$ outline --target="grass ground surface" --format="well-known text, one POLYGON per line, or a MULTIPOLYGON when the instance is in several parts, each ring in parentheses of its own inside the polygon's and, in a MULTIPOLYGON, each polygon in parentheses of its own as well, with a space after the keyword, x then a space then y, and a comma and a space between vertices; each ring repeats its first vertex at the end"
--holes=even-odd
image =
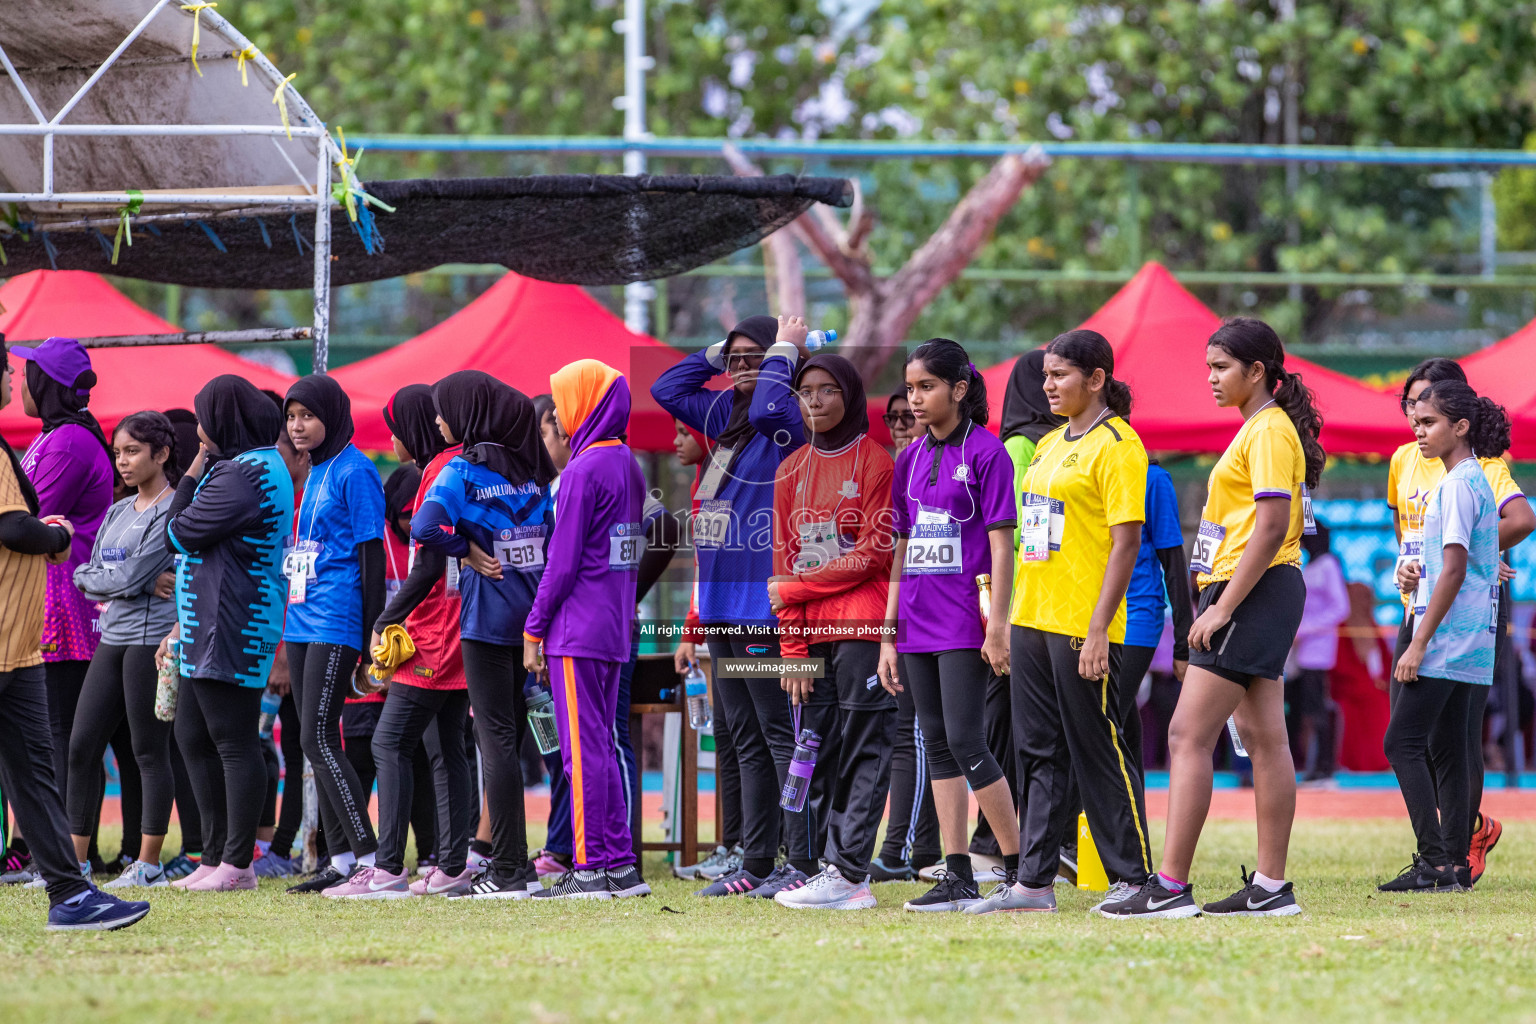
MULTIPOLYGON (((152 915, 134 928, 109 934, 49 935, 43 931, 44 895, 12 887, 0 890, 0 989, 7 1021, 292 1021, 715 1021, 1109 1021, 1355 1021, 1536 1020, 1536 823, 1510 822, 1485 879, 1473 894, 1388 898, 1373 887, 1405 864, 1411 835, 1403 821, 1299 821, 1290 867, 1306 912, 1288 919, 1122 923, 1087 917, 1091 895, 1058 887, 1061 914, 970 917, 903 913, 900 904, 925 886, 877 885, 878 910, 846 913, 792 911, 758 900, 699 901, 656 860, 647 865, 656 896, 623 902, 542 904, 432 900, 351 903, 287 896, 271 881, 253 893, 201 895, 154 889, 152 915)), ((1213 821, 1196 864, 1197 896, 1213 900, 1236 889, 1238 863, 1252 864, 1252 824, 1213 821)))

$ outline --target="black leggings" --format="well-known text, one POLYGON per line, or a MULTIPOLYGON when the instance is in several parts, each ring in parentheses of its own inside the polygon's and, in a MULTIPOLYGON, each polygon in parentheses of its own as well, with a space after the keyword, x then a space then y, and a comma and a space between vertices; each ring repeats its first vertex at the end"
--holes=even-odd
POLYGON ((288 655, 293 692, 299 707, 302 751, 312 764, 319 798, 320 819, 333 855, 347 849, 358 858, 378 850, 369 812, 368 796, 343 747, 340 724, 344 701, 352 689, 352 677, 359 660, 359 650, 341 645, 289 642, 284 644, 288 655))
POLYGON ((1474 684, 1421 676, 1414 682, 1399 687, 1384 741, 1384 750, 1398 779, 1416 837, 1419 855, 1432 866, 1467 865, 1470 834, 1469 792, 1470 786, 1466 718, 1474 684))
POLYGON ((175 727, 178 744, 186 760, 203 822, 203 865, 214 866, 225 863, 244 869, 250 865, 263 801, 266 777, 258 729, 261 689, 213 680, 182 678, 175 727))
POLYGON ((972 790, 979 791, 1005 777, 1002 768, 988 748, 985 721, 985 699, 990 669, 978 649, 963 649, 932 653, 904 653, 901 658, 904 684, 911 688, 926 748, 932 780, 939 781, 965 776, 972 790))
MULTIPOLYGON (((143 796, 138 826, 142 835, 163 836, 167 831, 175 790, 170 754, 171 724, 157 719, 153 712, 157 682, 154 645, 119 646, 100 644, 90 664, 78 701, 68 751, 69 777, 67 807, 72 835, 90 836, 99 814, 97 779, 106 745, 126 716, 131 728, 132 756, 139 770, 143 796)), ((115 750, 122 765, 127 750, 115 750)))
POLYGON ((274 834, 272 849, 285 858, 291 856, 294 842, 301 826, 304 812, 303 756, 298 708, 291 693, 283 696, 278 713, 280 750, 282 755, 282 797, 274 834))
MULTIPOLYGON (((881 858, 888 868, 905 862, 919 869, 936 863, 942 855, 940 835, 928 771, 923 734, 919 725, 911 688, 907 686, 897 694, 898 724, 890 771, 890 812, 881 858)), ((900 676, 906 678, 905 656, 901 656, 900 676)))
POLYGON ((440 868, 451 875, 462 874, 470 835, 470 768, 462 743, 440 743, 441 735, 455 740, 462 735, 469 702, 464 690, 433 691, 397 682, 390 690, 372 739, 373 757, 378 766, 380 813, 380 847, 377 865, 392 874, 403 872, 407 819, 416 826, 417 860, 436 852, 440 868), (430 802, 436 788, 435 828, 429 830, 416 814, 424 796, 430 802), (417 765, 428 755, 435 764, 437 781, 429 770, 424 788, 417 765), (442 840, 435 848, 433 834, 442 840))
POLYGON ((201 856, 203 825, 189 771, 176 739, 173 725, 170 746, 171 764, 175 786, 175 805, 182 836, 182 852, 201 856))
POLYGON ((474 714, 474 729, 484 777, 485 795, 491 821, 492 843, 492 868, 499 879, 516 879, 527 865, 527 845, 523 779, 519 752, 526 725, 526 704, 523 688, 526 677, 522 645, 503 645, 463 639, 462 650, 469 697, 474 714))
MULTIPOLYGON (((47 690, 49 721, 52 743, 52 763, 60 794, 67 800, 68 763, 70 747, 70 738, 79 698, 90 663, 87 659, 47 662, 43 666, 47 690)), ((101 785, 100 775, 92 775, 90 785, 93 792, 101 785)))

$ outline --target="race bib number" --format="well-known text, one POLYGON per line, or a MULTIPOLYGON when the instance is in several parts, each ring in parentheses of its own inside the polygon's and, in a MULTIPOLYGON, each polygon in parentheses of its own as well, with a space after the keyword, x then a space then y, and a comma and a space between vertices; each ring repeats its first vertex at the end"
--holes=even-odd
POLYGON ((735 453, 733 448, 718 447, 711 452, 709 466, 705 471, 695 492, 695 498, 702 501, 716 498, 724 481, 735 453))
POLYGON ((494 554, 503 568, 526 572, 542 569, 545 564, 545 527, 539 525, 500 530, 494 543, 494 554))
POLYGON ((1423 615, 1427 610, 1427 602, 1432 589, 1427 574, 1420 576, 1413 598, 1413 609, 1416 619, 1421 620, 1423 615))
POLYGON ((448 593, 458 593, 460 589, 461 568, 459 559, 451 557, 446 561, 445 580, 445 588, 448 593))
POLYGON ((1199 573, 1209 573, 1213 571, 1214 562, 1226 533, 1226 528, 1202 519, 1199 525, 1191 556, 1190 568, 1199 573))
POLYGON ((940 525, 952 523, 952 518, 946 510, 930 508, 920 504, 915 522, 916 525, 940 525))
POLYGON ((839 539, 834 521, 827 520, 818 522, 801 524, 799 528, 799 552, 792 567, 795 574, 819 570, 841 555, 839 539))
POLYGON ((1499 585, 1490 586, 1490 603, 1488 627, 1489 634, 1496 636, 1498 631, 1498 620, 1500 593, 1499 585))
POLYGON ((621 523, 610 526, 609 537, 610 542, 609 563, 610 571, 620 572, 638 569, 641 557, 646 549, 646 541, 641 523, 621 523))
POLYGON ((1405 531, 1402 537, 1400 548, 1395 567, 1395 571, 1400 571, 1410 563, 1422 563, 1423 535, 1421 531, 1405 531))
POLYGON ((1307 486, 1303 483, 1301 488, 1304 535, 1317 535, 1316 521, 1314 515, 1311 495, 1307 486))
POLYGON ((110 566, 115 566, 120 565, 126 561, 127 557, 127 549, 122 547, 112 547, 108 548, 103 548, 101 552, 101 557, 104 564, 110 566))
POLYGON ((903 572, 907 575, 937 575, 960 574, 963 570, 961 527, 955 523, 917 525, 908 539, 903 572))
POLYGON ((1041 495, 1025 492, 1023 496, 1023 504, 1020 528, 1020 552, 1022 560, 1028 562, 1046 561, 1052 551, 1059 551, 1064 533, 1065 511, 1064 502, 1041 495))
POLYGON ((700 507, 694 517, 694 540, 696 547, 703 548, 717 549, 725 545, 729 537, 732 516, 731 502, 722 500, 705 500, 700 503, 700 507))
POLYGON ((310 580, 317 579, 316 567, 320 546, 318 542, 306 540, 297 543, 285 553, 283 572, 291 579, 297 576, 302 576, 310 580))

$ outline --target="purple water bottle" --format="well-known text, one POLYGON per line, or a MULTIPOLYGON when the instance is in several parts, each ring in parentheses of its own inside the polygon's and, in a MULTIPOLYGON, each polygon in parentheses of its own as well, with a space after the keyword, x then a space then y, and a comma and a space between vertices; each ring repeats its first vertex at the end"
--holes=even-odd
POLYGON ((804 809, 822 738, 813 730, 806 728, 800 732, 781 797, 781 808, 793 812, 800 812, 804 809))

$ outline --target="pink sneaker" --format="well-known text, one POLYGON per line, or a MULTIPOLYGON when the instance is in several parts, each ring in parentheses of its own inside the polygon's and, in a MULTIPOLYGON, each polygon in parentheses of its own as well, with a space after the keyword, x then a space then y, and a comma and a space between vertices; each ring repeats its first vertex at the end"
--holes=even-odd
POLYGON ((451 875, 440 867, 433 867, 431 874, 412 884, 409 889, 420 897, 457 897, 468 891, 478 872, 472 867, 465 866, 460 875, 451 875))
POLYGON ((257 888, 257 880, 254 870, 250 865, 241 869, 226 863, 220 865, 207 876, 200 880, 192 881, 185 887, 187 891, 212 892, 220 891, 253 890, 257 888))
POLYGON ((204 864, 201 864, 189 875, 171 882, 171 886, 176 888, 185 889, 192 883, 201 881, 217 871, 217 867, 204 864))
POLYGON ((408 888, 413 895, 419 897, 428 895, 427 887, 436 875, 440 873, 436 865, 429 865, 418 877, 410 883, 408 888))
POLYGON ((375 866, 363 868, 344 880, 324 890, 322 895, 329 898, 344 899, 365 899, 369 900, 409 898, 414 895, 408 885, 409 877, 403 871, 397 875, 389 873, 375 866))
POLYGON ((546 850, 540 850, 533 861, 539 878, 543 878, 561 875, 571 870, 572 865, 569 860, 563 861, 553 854, 546 850))

